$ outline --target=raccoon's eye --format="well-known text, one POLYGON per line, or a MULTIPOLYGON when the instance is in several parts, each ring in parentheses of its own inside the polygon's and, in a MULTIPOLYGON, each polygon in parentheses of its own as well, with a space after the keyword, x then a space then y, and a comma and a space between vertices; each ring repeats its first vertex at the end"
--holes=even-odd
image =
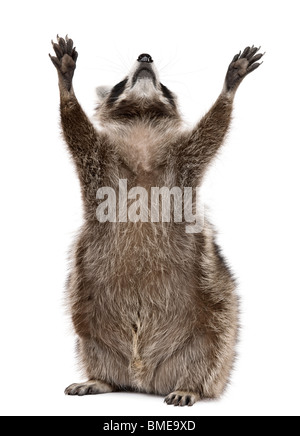
POLYGON ((119 97, 123 92, 127 83, 128 79, 127 78, 125 79, 116 85, 115 85, 111 91, 110 95, 107 102, 109 103, 107 104, 113 104, 119 97))

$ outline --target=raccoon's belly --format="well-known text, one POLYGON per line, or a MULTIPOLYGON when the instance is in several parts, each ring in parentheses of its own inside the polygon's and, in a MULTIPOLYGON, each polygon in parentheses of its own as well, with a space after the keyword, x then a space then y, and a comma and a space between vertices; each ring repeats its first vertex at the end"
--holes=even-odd
MULTIPOLYGON (((123 230, 119 228, 114 232, 108 232, 98 243, 90 244, 86 247, 84 259, 84 281, 88 296, 82 304, 85 321, 84 323, 80 314, 76 332, 82 335, 83 327, 88 334, 101 340, 107 345, 116 349, 131 360, 135 356, 143 355, 149 346, 153 348, 154 338, 160 338, 156 345, 156 353, 160 350, 165 353, 167 344, 165 340, 173 333, 173 346, 180 342, 186 334, 186 320, 193 318, 194 306, 193 302, 194 290, 193 276, 191 271, 192 261, 195 256, 191 239, 189 235, 182 235, 178 232, 170 235, 170 229, 164 233, 164 229, 152 225, 142 226, 138 230, 127 225, 123 230)), ((79 312, 81 306, 77 305, 79 312)))

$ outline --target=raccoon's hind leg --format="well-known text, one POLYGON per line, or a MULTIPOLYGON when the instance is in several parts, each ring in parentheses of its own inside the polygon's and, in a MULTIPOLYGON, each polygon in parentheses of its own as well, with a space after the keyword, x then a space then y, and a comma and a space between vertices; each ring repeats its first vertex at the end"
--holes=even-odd
POLYGON ((99 394, 119 391, 125 389, 127 390, 130 384, 128 370, 128 364, 125 363, 123 358, 98 340, 84 338, 79 338, 77 342, 77 352, 82 369, 85 373, 88 379, 86 382, 72 384, 65 389, 65 394, 82 396, 84 395, 99 394))
MULTIPOLYGON (((220 319, 219 325, 214 327, 220 331, 194 329, 194 336, 162 362, 156 369, 151 386, 153 392, 159 395, 164 395, 166 404, 177 406, 190 406, 199 400, 219 398, 224 391, 228 382, 233 363, 235 356, 235 347, 237 332, 235 310, 234 308, 231 316, 226 315, 226 308, 220 311, 224 319, 220 319), (230 321, 233 325, 227 325, 230 321)), ((234 299, 229 304, 235 305, 234 299)))
POLYGON ((174 355, 164 362, 156 371, 154 385, 154 392, 165 397, 165 403, 169 405, 180 406, 192 406, 194 403, 203 399, 216 399, 220 397, 226 386, 234 357, 231 350, 225 350, 221 353, 228 356, 215 356, 212 350, 203 353, 203 344, 201 340, 187 347, 174 355))
POLYGON ((129 362, 120 350, 116 350, 103 343, 100 339, 96 340, 91 338, 80 338, 77 343, 77 352, 79 359, 80 365, 89 381, 71 385, 65 391, 66 394, 75 395, 96 394, 98 393, 115 392, 122 390, 130 390, 131 382, 129 371, 129 362), (91 392, 88 391, 91 387, 91 392))
POLYGON ((97 380, 88 380, 88 381, 81 383, 74 383, 69 386, 65 389, 65 394, 68 395, 76 395, 80 396, 94 394, 100 394, 105 393, 112 392, 115 390, 110 385, 104 382, 97 380))

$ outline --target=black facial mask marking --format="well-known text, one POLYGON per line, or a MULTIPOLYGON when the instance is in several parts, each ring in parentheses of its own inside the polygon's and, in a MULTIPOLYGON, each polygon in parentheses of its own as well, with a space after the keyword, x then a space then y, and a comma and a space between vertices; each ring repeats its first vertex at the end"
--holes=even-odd
POLYGON ((161 84, 161 89, 163 93, 164 97, 166 97, 171 104, 175 107, 175 102, 174 97, 172 93, 166 86, 161 83, 160 86, 161 84))
POLYGON ((107 103, 111 105, 112 104, 116 101, 123 92, 127 83, 128 79, 127 78, 125 79, 113 87, 113 88, 110 93, 107 103))

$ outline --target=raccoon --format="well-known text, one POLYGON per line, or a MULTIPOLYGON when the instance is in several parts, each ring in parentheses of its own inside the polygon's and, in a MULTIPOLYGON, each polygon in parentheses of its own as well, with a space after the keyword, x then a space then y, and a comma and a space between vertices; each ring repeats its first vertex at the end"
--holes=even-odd
POLYGON ((263 56, 257 47, 248 47, 234 57, 228 68, 222 92, 206 115, 191 129, 185 128, 178 109, 176 95, 160 82, 152 57, 148 54, 141 54, 127 76, 113 88, 101 87, 97 89, 99 103, 96 109, 96 116, 102 127, 97 129, 84 112, 77 100, 72 83, 78 55, 71 39, 58 37, 52 44, 56 56, 49 55, 57 71, 59 80, 61 125, 64 138, 74 162, 80 182, 83 204, 84 222, 72 249, 70 274, 67 286, 67 301, 77 339, 78 359, 87 378, 86 382, 71 384, 64 392, 69 395, 97 394, 125 390, 164 396, 167 405, 190 406, 202 399, 216 399, 224 392, 229 380, 234 361, 239 326, 238 303, 235 280, 217 246, 213 227, 205 217, 201 232, 186 232, 185 222, 164 221, 150 222, 121 220, 100 222, 95 213, 99 205, 98 188, 111 187, 118 197, 120 180, 125 180, 129 188, 140 186, 149 193, 153 187, 181 188, 190 187, 194 192, 201 184, 207 169, 223 142, 230 124, 234 95, 241 81, 261 64, 257 61, 263 56))

